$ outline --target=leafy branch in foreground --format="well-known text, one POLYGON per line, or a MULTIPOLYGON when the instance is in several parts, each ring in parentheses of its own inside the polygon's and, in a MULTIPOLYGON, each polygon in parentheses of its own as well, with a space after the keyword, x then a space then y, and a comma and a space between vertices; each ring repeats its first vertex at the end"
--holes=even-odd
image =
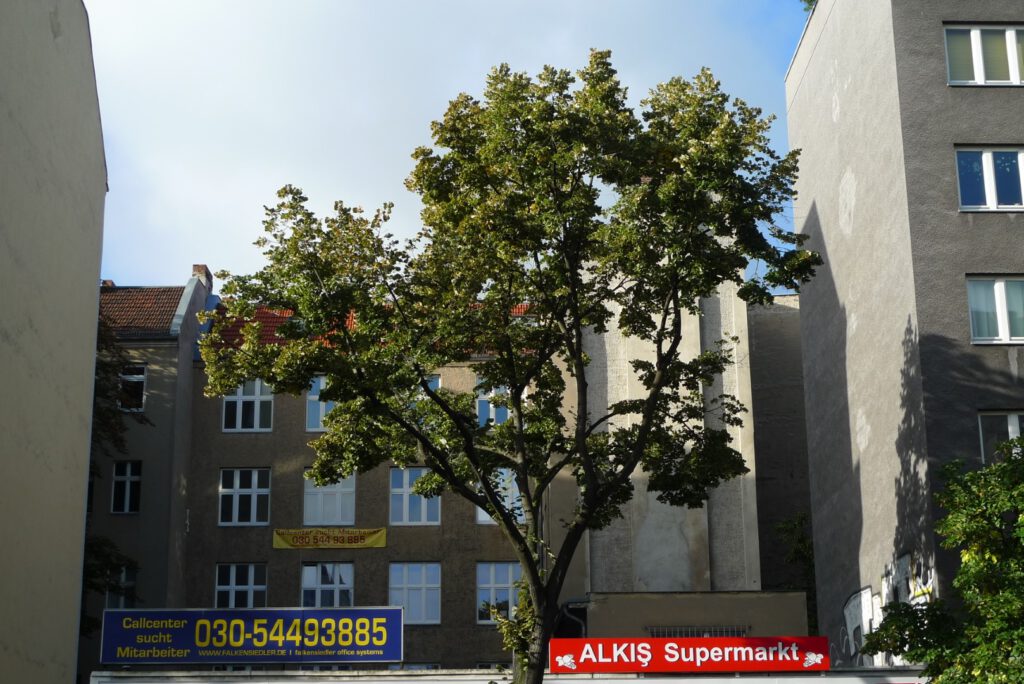
POLYGON ((896 603, 885 607, 885 618, 877 630, 866 637, 864 653, 891 653, 925 665, 924 674, 935 684, 1009 684, 1024 681, 1024 454, 1024 440, 1019 438, 1001 445, 993 463, 973 472, 963 472, 961 463, 953 463, 944 470, 945 486, 935 499, 947 513, 935 526, 945 548, 959 551, 961 564, 953 583, 957 601, 915 605, 896 603))

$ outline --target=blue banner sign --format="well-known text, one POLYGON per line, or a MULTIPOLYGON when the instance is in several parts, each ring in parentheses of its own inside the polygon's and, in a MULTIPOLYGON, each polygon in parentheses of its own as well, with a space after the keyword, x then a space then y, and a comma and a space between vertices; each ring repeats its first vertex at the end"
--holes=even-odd
POLYGON ((128 610, 107 610, 104 614, 100 662, 119 665, 152 664, 273 663, 347 663, 400 662, 403 657, 402 608, 367 608, 128 610))

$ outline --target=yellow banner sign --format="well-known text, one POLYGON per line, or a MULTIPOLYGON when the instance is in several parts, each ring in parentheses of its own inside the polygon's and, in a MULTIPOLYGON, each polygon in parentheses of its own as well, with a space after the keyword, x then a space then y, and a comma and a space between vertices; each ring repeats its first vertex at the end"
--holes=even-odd
POLYGON ((275 529, 273 533, 273 547, 298 549, 307 548, 382 548, 386 546, 386 528, 357 529, 345 528, 300 528, 298 529, 275 529))

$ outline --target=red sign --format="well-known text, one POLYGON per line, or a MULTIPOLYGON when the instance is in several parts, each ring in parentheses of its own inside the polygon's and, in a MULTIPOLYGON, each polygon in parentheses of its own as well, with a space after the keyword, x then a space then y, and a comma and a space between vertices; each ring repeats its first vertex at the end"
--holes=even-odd
POLYGON ((549 668, 552 673, 559 673, 734 672, 828 671, 830 666, 827 637, 768 637, 724 638, 608 638, 552 639, 549 645, 549 668))

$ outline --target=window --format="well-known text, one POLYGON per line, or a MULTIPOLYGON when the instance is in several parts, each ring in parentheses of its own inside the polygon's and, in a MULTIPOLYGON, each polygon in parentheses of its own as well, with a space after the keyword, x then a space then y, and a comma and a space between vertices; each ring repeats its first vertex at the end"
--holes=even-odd
POLYGON ((219 524, 223 526, 238 526, 267 525, 269 520, 270 486, 270 468, 258 468, 256 469, 222 469, 220 475, 220 507, 219 524))
POLYGON ((949 83, 957 85, 1021 85, 1024 74, 1024 26, 985 26, 981 27, 947 27, 945 32, 949 83))
POLYGON ((404 607, 404 624, 440 624, 440 563, 391 563, 389 571, 389 605, 404 607))
POLYGON ((258 379, 246 381, 236 389, 235 394, 224 396, 223 430, 227 432, 252 431, 250 432, 268 431, 272 430, 273 398, 272 388, 263 381, 258 379))
POLYGON ((105 604, 107 609, 130 609, 135 607, 137 574, 137 568, 128 566, 122 566, 116 574, 116 582, 119 588, 115 591, 107 591, 105 604))
POLYGON ((1024 166, 1024 149, 1016 148, 987 148, 967 149, 961 148, 956 151, 957 169, 961 210, 977 211, 994 210, 1024 210, 1024 188, 1021 171, 1024 166))
POLYGON ((324 417, 335 407, 335 402, 331 401, 320 401, 320 395, 322 390, 326 385, 326 377, 322 376, 316 376, 313 380, 310 388, 307 392, 306 407, 306 431, 324 431, 324 417))
POLYGON ((969 311, 972 343, 1024 343, 1024 278, 972 277, 967 280, 969 311))
POLYGON ((235 564, 217 564, 216 571, 215 608, 261 608, 266 606, 266 564, 250 563, 237 563, 235 564))
POLYGON ((144 411, 146 376, 147 366, 140 364, 124 366, 120 375, 120 386, 118 406, 122 411, 131 412, 140 412, 144 411))
POLYGON ((1005 413, 985 412, 978 415, 982 460, 985 464, 994 462, 996 454, 996 447, 1001 443, 1021 436, 1021 429, 1024 417, 1024 412, 1014 413, 1005 413))
MULTIPOLYGON (((523 523, 525 519, 519 496, 519 490, 511 468, 499 468, 495 475, 494 484, 501 496, 504 504, 509 510, 513 512, 518 522, 523 523)), ((476 511, 476 522, 480 524, 497 524, 487 511, 478 507, 476 511)))
POLYGON ((405 469, 391 467, 390 476, 390 525, 436 525, 440 523, 440 497, 426 498, 412 492, 412 488, 417 479, 427 473, 429 469, 422 467, 413 467, 405 469))
POLYGON ((353 565, 349 563, 306 563, 302 567, 301 607, 349 607, 353 605, 353 565))
POLYGON ((501 562, 497 563, 477 563, 477 623, 493 624, 492 607, 500 614, 505 617, 514 616, 517 600, 517 589, 514 584, 520 579, 521 573, 520 565, 515 562, 501 562))
POLYGON ((355 476, 353 475, 334 484, 318 487, 312 479, 304 478, 304 502, 303 525, 354 525, 355 498, 355 476))
POLYGON ((489 392, 478 390, 477 401, 478 421, 479 427, 484 427, 490 421, 497 425, 504 423, 508 418, 507 396, 508 392, 507 388, 502 386, 494 389, 489 392))
POLYGON ((141 479, 142 462, 137 460, 132 461, 114 461, 111 513, 138 513, 140 509, 141 479))

